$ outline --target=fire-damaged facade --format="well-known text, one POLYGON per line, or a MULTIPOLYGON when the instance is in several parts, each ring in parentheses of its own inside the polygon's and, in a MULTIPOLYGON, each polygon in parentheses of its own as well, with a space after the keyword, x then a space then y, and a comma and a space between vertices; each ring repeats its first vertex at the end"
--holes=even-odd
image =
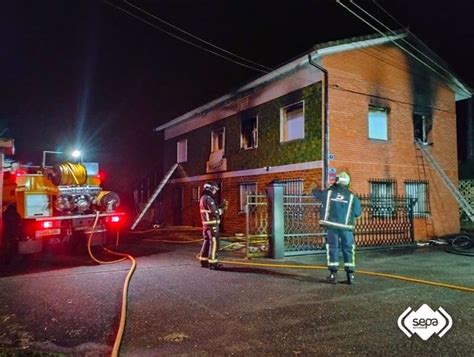
POLYGON ((245 206, 248 194, 265 193, 270 183, 277 182, 283 184, 285 194, 295 196, 309 194, 310 188, 316 185, 320 187, 334 180, 336 171, 345 170, 352 176, 351 190, 371 201, 371 214, 382 220, 390 215, 399 197, 411 198, 412 235, 418 240, 460 231, 458 204, 435 170, 425 161, 422 150, 429 150, 454 185, 458 180, 456 134, 456 101, 471 97, 471 91, 446 68, 443 62, 426 48, 423 53, 412 45, 411 52, 405 51, 410 35, 402 31, 388 35, 367 36, 318 45, 308 54, 292 61, 226 95, 160 126, 155 130, 164 132, 164 172, 178 162, 178 167, 160 195, 160 221, 167 225, 200 226, 198 202, 202 185, 209 180, 220 184, 220 198, 230 202, 222 223, 223 231, 230 234, 245 232, 246 223, 245 206))

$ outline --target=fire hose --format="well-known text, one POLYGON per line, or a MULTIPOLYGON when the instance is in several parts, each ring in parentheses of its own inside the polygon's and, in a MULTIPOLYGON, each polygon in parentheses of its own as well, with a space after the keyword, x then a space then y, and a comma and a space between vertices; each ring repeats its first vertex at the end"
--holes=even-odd
MULTIPOLYGON (((127 259, 131 261, 132 265, 127 275, 123 286, 122 293, 122 300, 119 327, 116 336, 112 351, 112 357, 118 357, 125 327, 127 308, 127 302, 128 290, 131 278, 136 268, 136 260, 131 255, 123 253, 116 252, 103 247, 104 251, 110 254, 123 257, 117 260, 109 261, 103 261, 96 258, 93 254, 91 248, 91 243, 94 232, 98 222, 100 212, 97 210, 95 219, 89 235, 87 246, 89 255, 96 263, 101 264, 111 264, 121 262, 127 259)), ((117 230, 116 248, 118 246, 119 234, 117 230)))

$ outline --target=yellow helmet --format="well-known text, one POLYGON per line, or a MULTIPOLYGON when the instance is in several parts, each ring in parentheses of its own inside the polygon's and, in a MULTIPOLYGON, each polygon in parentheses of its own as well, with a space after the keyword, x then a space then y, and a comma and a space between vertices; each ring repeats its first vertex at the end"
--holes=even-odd
POLYGON ((336 183, 340 185, 347 186, 349 186, 350 182, 350 176, 347 172, 343 171, 341 172, 339 172, 336 176, 336 183))

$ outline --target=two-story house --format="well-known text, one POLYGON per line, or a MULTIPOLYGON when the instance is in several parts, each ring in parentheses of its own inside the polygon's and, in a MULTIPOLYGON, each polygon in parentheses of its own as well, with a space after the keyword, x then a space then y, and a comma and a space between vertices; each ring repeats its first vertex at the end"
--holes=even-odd
POLYGON ((227 233, 243 232, 245 225, 244 207, 247 193, 263 192, 269 183, 276 180, 283 183, 287 194, 304 194, 316 183, 320 187, 333 180, 337 170, 347 170, 352 177, 351 189, 357 193, 386 198, 383 209, 395 194, 414 198, 415 238, 420 239, 459 231, 459 215, 458 204, 435 171, 426 162, 414 141, 425 144, 454 184, 458 181, 455 101, 471 97, 471 91, 427 48, 418 48, 409 43, 410 35, 404 31, 386 35, 374 35, 316 45, 308 54, 291 61, 230 93, 155 128, 164 132, 164 152, 163 163, 165 171, 177 162, 180 166, 161 195, 162 221, 171 225, 200 226, 197 202, 204 182, 211 180, 220 183, 220 195, 231 203, 222 225, 227 233))

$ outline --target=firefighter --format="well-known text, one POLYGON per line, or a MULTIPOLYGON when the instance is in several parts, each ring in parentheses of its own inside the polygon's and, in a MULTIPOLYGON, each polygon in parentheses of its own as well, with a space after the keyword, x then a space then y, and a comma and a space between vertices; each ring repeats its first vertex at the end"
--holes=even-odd
POLYGON ((198 257, 202 267, 216 270, 220 268, 220 264, 218 264, 217 253, 220 238, 219 231, 220 219, 227 207, 227 201, 224 200, 222 206, 219 206, 216 201, 216 194, 219 189, 218 184, 211 182, 204 184, 202 193, 200 198, 199 205, 203 231, 203 244, 200 253, 198 257))
POLYGON ((326 242, 327 258, 327 263, 330 273, 326 280, 332 284, 337 284, 337 273, 339 265, 339 247, 341 247, 348 284, 353 284, 354 280, 355 262, 355 245, 353 233, 355 225, 355 220, 361 216, 362 212, 359 198, 349 190, 350 178, 348 172, 342 171, 336 175, 336 182, 328 188, 322 191, 315 188, 312 192, 315 198, 319 199, 322 203, 320 211, 320 225, 326 228, 327 232, 326 242))

